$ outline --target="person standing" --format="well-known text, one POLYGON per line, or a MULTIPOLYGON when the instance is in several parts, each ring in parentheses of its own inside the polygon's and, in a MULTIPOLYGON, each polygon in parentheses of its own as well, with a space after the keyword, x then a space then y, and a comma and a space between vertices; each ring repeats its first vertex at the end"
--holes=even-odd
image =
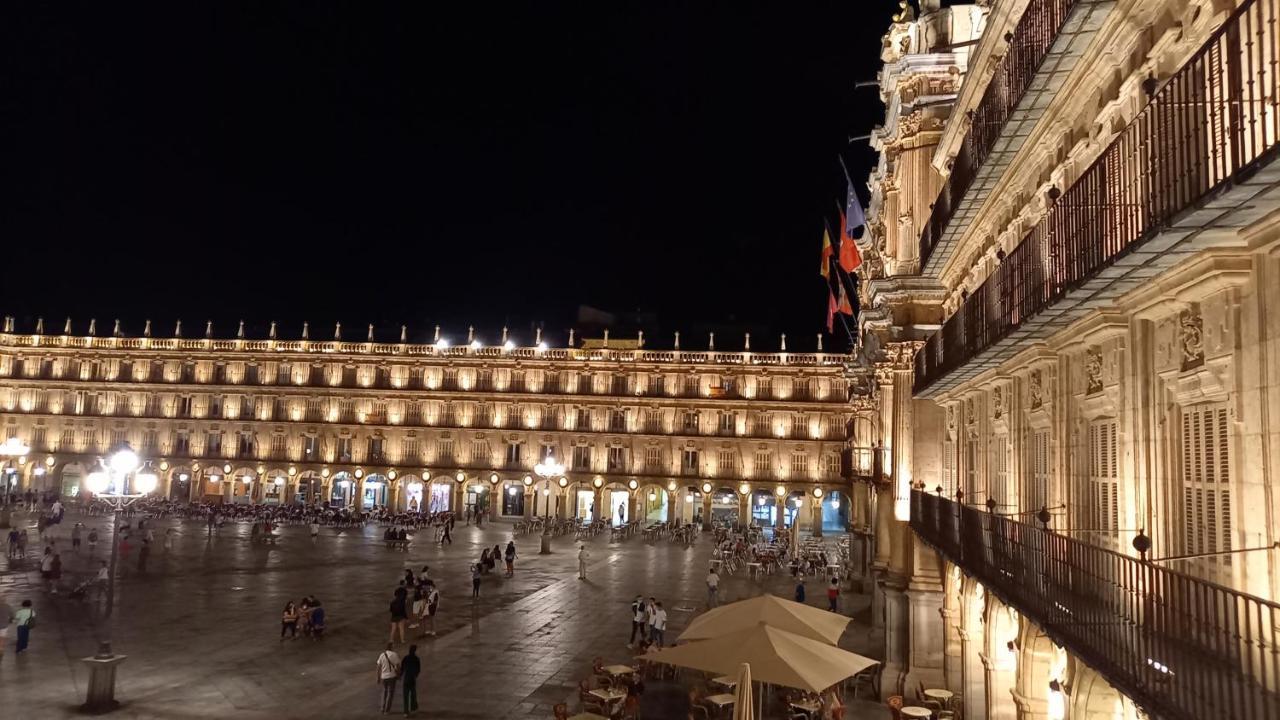
POLYGON ((403 708, 405 716, 408 717, 418 709, 418 701, 416 681, 421 669, 421 665, 416 645, 410 645, 407 652, 400 665, 400 671, 403 684, 403 708))
POLYGON ((78 554, 81 544, 81 538, 83 526, 82 523, 77 522, 73 527, 71 533, 71 538, 73 551, 78 554))
POLYGON ((406 605, 407 593, 402 585, 397 590, 390 604, 390 633, 389 642, 395 642, 398 632, 400 644, 405 642, 405 627, 407 620, 407 609, 406 605))
POLYGON ((472 574, 473 598, 479 598, 481 582, 482 570, 481 566, 478 564, 472 564, 471 568, 472 574))
POLYGON ((800 577, 795 588, 794 598, 796 603, 804 603, 806 598, 805 587, 805 582, 802 576, 800 577))
POLYGON ((400 657, 394 652, 392 643, 388 643, 385 649, 377 660, 377 678, 382 687, 381 713, 386 714, 390 713, 395 694, 395 686, 400 670, 400 657))
POLYGON ((514 540, 508 542, 505 552, 506 576, 510 578, 514 576, 514 561, 517 555, 514 540))
POLYGON ((653 640, 654 627, 656 619, 657 603, 656 598, 650 596, 646 605, 645 622, 647 631, 646 638, 652 642, 653 640))
POLYGON ((656 647, 661 648, 664 643, 664 635, 667 622, 667 614, 660 601, 655 603, 651 609, 650 639, 656 647))
POLYGON ((320 531, 320 525, 318 517, 312 519, 310 526, 310 537, 314 539, 317 538, 320 531))
POLYGON ((828 610, 831 612, 838 612, 838 605, 839 589, 838 578, 833 576, 830 580, 827 591, 828 603, 829 605, 828 610))
POLYGON ((451 529, 453 522, 451 517, 443 526, 443 532, 440 543, 442 547, 445 543, 452 544, 451 533, 451 529))
POLYGON ((582 580, 586 580, 587 563, 590 558, 590 554, 585 545, 586 544, 580 544, 577 558, 579 573, 578 578, 582 580))
POLYGON ((21 606, 9 620, 17 627, 17 639, 16 654, 20 654, 27 649, 30 638, 30 632, 35 624, 36 614, 32 606, 32 600, 23 600, 21 606))
POLYGON ((637 633, 641 642, 643 642, 645 637, 645 629, 646 607, 642 595, 637 594, 631 603, 632 621, 631 635, 627 647, 632 648, 635 646, 637 633))
POLYGON ((53 561, 54 556, 51 548, 46 547, 42 557, 40 569, 42 578, 45 583, 45 587, 46 591, 52 591, 54 587, 52 580, 53 561))
POLYGON ((280 637, 281 643, 285 638, 285 632, 289 632, 291 638, 296 639, 299 616, 299 612, 293 601, 288 601, 282 613, 282 625, 280 637))
POLYGON ((427 612, 423 635, 436 637, 435 616, 439 605, 440 595, 433 581, 429 579, 425 581, 426 591, 426 602, 427 612))
POLYGON ((87 537, 91 556, 95 554, 98 537, 97 528, 91 528, 87 537))
POLYGON ((713 608, 717 607, 718 601, 718 587, 720 579, 714 568, 710 568, 706 579, 706 583, 708 591, 708 602, 709 608, 713 608))

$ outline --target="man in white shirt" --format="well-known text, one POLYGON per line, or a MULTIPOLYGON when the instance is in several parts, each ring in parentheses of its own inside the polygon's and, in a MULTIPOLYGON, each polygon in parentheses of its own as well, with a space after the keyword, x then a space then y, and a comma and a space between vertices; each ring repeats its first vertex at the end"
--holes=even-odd
POLYGON ((706 583, 708 590, 708 600, 709 608, 714 608, 718 605, 717 600, 718 586, 720 579, 714 568, 710 568, 706 579, 706 583))
POLYGON ((651 608, 650 635, 651 642, 657 647, 662 648, 664 641, 664 634, 667 621, 667 614, 661 602, 655 602, 651 608))
POLYGON ((388 643, 385 650, 381 653, 377 660, 377 678, 383 689, 381 711, 385 714, 390 712, 395 694, 396 683, 400 672, 400 659, 398 655, 393 649, 393 644, 388 643))
POLYGON ((590 558, 590 554, 585 545, 580 545, 578 555, 579 579, 586 580, 586 574, 587 562, 590 558))

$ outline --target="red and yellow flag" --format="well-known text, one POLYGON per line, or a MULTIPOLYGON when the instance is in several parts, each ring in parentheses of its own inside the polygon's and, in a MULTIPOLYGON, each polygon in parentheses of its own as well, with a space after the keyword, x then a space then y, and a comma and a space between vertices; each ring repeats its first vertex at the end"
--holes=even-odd
POLYGON ((820 273, 822 277, 829 279, 830 273, 830 260, 834 253, 831 243, 828 228, 824 227, 822 242, 820 273))
POLYGON ((852 273, 862 264, 862 258, 854 240, 848 232, 846 215, 842 212, 840 216, 840 236, 839 255, 838 260, 841 268, 847 273, 852 273))

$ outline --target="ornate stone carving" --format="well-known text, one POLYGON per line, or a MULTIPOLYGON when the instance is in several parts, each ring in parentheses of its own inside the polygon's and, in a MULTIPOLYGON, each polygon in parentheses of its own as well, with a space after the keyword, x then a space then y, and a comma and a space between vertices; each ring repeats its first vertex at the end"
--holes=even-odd
POLYGON ((965 399, 965 416, 966 424, 971 425, 976 424, 976 414, 974 410, 974 402, 971 397, 965 399))
POLYGON ((997 385, 993 388, 992 395, 992 412, 993 418, 998 419, 1002 417, 1003 413, 1003 404, 1004 400, 1002 387, 997 385))
POLYGON ((916 354, 925 343, 921 341, 888 342, 885 349, 888 360, 897 370, 909 369, 914 366, 914 358, 916 354))
POLYGON ((1181 354, 1181 369, 1185 371, 1201 366, 1204 361, 1204 348, 1203 321, 1197 306, 1182 311, 1179 316, 1181 354))
POLYGON ((947 405, 946 426, 946 436, 948 440, 953 441, 956 439, 956 410, 954 405, 947 405))
POLYGON ((1044 394, 1042 371, 1038 370, 1032 370, 1029 376, 1028 393, 1031 410, 1039 409, 1043 404, 1043 392, 1044 394))
POLYGON ((1103 361, 1101 348, 1094 346, 1087 348, 1084 365, 1086 384, 1086 394, 1093 394, 1099 392, 1103 389, 1103 361))

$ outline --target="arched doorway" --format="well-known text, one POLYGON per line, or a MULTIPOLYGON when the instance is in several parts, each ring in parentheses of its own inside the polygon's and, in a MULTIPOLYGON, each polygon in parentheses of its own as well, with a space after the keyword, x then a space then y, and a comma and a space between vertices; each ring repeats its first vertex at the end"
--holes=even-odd
POLYGON ((757 490, 752 493, 751 500, 751 510, 752 524, 761 527, 774 527, 776 523, 776 517, 777 503, 774 493, 767 490, 757 490))
POLYGON ((480 512, 486 510, 490 507, 490 488, 488 482, 477 479, 469 481, 465 487, 464 496, 464 512, 469 511, 473 517, 480 512))
POLYGON ((428 486, 427 509, 430 513, 447 512, 453 509, 451 501, 454 483, 448 478, 434 479, 428 486))
POLYGON ((597 497, 595 489, 589 483, 578 483, 570 486, 571 508, 573 517, 583 522, 594 522, 599 515, 600 510, 597 506, 597 497))
POLYGON ((631 520, 630 502, 632 495, 630 489, 620 483, 610 483, 604 487, 603 495, 611 523, 615 527, 620 527, 631 520))
POLYGON ((1016 680, 1017 664, 1016 642, 1019 634, 1019 614, 989 592, 986 596, 985 649, 987 664, 988 716, 992 720, 1016 720, 1017 708, 1013 698, 1013 692, 1016 680))
POLYGON ((318 472, 310 471, 303 471, 298 477, 294 493, 294 502, 309 505, 319 504, 323 499, 323 479, 318 472))
POLYGON ((262 491, 262 503, 267 504, 278 505, 290 502, 287 495, 288 487, 288 478, 285 470, 277 468, 269 470, 261 480, 263 484, 262 491))
POLYGON ((232 477, 234 481, 231 486, 231 495, 233 503, 247 504, 253 502, 255 484, 258 480, 257 473, 253 468, 242 467, 235 470, 232 477))
POLYGON ((350 472, 342 471, 332 475, 331 489, 327 500, 330 506, 336 508, 350 507, 354 499, 355 487, 354 477, 350 472))
POLYGON ((741 521, 740 512, 739 493, 732 487, 719 487, 712 492, 711 515, 711 524, 732 527, 739 525, 741 521))
POLYGON ((792 491, 787 496, 784 504, 785 520, 785 527, 790 528, 796 525, 797 520, 803 526, 805 517, 803 512, 807 501, 805 492, 801 491, 792 491))
POLYGON ((986 687, 986 671, 982 661, 984 633, 985 590, 975 579, 965 578, 962 585, 961 602, 961 672, 963 683, 964 717, 986 717, 987 710, 986 687))
POLYGON ((376 507, 386 507, 389 489, 387 477, 380 474, 371 474, 364 478, 361 506, 362 510, 371 510, 376 507))
POLYGON ((1095 670, 1074 658, 1068 660, 1068 671, 1071 675, 1070 716, 1071 720, 1136 720, 1140 717, 1133 703, 1114 688, 1095 670))
POLYGON ((226 472, 220 467, 213 465, 200 468, 197 475, 199 484, 198 494, 203 503, 224 503, 224 483, 231 480, 226 477, 226 472))
POLYGON ((668 489, 655 485, 649 485, 640 489, 639 502, 640 510, 639 517, 648 523, 663 522, 667 520, 670 500, 668 489))
POLYGON ((60 491, 62 496, 68 498, 77 497, 85 487, 84 482, 88 472, 80 462, 69 462, 62 466, 60 473, 60 481, 57 487, 60 491))
POLYGON ((501 486, 502 496, 500 510, 500 514, 504 517, 516 518, 525 516, 525 487, 521 481, 507 480, 501 486))
POLYGON ((400 509, 415 512, 423 509, 425 485, 419 476, 410 474, 401 476, 396 481, 401 489, 398 502, 400 509))
POLYGON ((191 497, 191 486, 194 475, 190 467, 183 465, 171 468, 168 477, 168 500, 187 502, 191 497))
POLYGON ((852 503, 851 498, 841 490, 827 491, 822 498, 814 502, 820 503, 820 522, 823 532, 844 532, 848 530, 852 503))

